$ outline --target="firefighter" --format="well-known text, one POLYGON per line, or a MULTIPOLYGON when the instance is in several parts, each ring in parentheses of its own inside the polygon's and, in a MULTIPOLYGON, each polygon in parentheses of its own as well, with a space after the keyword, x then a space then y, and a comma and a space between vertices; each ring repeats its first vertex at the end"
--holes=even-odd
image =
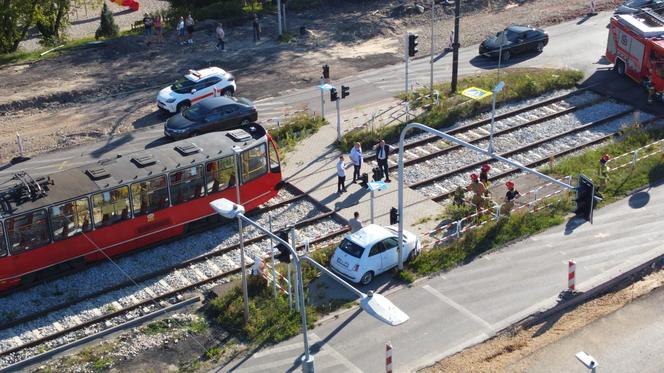
POLYGON ((608 173, 608 168, 607 163, 610 159, 610 156, 606 153, 604 153, 600 159, 599 162, 599 168, 598 172, 599 178, 600 183, 599 184, 600 189, 604 189, 605 188, 609 178, 608 173))
POLYGON ((457 186, 457 187, 453 193, 453 204, 457 206, 463 206, 465 203, 465 193, 462 187, 461 186, 457 186))
POLYGON ((504 203, 501 209, 501 214, 505 216, 509 216, 514 206, 514 200, 519 197, 520 197, 520 193, 515 189, 515 184, 511 181, 506 182, 507 191, 505 197, 504 203))
POLYGON ((486 163, 481 166, 481 169, 479 177, 480 182, 484 185, 485 189, 484 196, 487 197, 490 195, 489 188, 490 184, 488 178, 488 172, 489 172, 491 168, 489 164, 486 163))
POLYGON ((471 183, 466 189, 469 191, 473 192, 472 203, 476 206, 478 214, 481 212, 484 200, 482 196, 485 191, 485 186, 480 182, 477 174, 473 173, 470 175, 471 179, 471 183))

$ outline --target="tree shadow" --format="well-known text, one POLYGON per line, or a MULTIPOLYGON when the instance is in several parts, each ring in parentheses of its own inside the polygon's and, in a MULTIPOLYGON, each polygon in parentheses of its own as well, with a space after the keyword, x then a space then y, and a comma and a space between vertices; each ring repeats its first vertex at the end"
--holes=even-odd
POLYGON ((104 145, 92 151, 90 154, 93 158, 99 158, 105 154, 113 150, 118 148, 123 145, 130 143, 135 137, 130 133, 114 139, 112 138, 107 141, 104 145))
POLYGON ((153 126, 162 123, 162 124, 169 118, 162 110, 157 110, 142 117, 132 122, 132 124, 135 129, 138 129, 153 126))

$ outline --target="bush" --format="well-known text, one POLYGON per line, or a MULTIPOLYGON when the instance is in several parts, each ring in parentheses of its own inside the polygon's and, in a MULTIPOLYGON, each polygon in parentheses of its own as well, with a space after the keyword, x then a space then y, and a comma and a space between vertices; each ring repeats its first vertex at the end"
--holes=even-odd
POLYGON ((200 8, 195 8, 192 13, 194 18, 200 20, 204 19, 227 20, 240 18, 244 16, 242 1, 219 1, 200 8))
POLYGON ((290 151, 302 140, 317 132, 323 125, 327 124, 326 120, 319 116, 311 116, 304 112, 296 113, 296 114, 277 128, 274 128, 268 131, 272 137, 276 141, 282 155, 283 154, 290 151))
POLYGON ((95 40, 104 37, 114 37, 119 34, 119 30, 117 25, 115 24, 113 14, 109 10, 106 3, 104 2, 101 14, 100 26, 95 33, 95 40))

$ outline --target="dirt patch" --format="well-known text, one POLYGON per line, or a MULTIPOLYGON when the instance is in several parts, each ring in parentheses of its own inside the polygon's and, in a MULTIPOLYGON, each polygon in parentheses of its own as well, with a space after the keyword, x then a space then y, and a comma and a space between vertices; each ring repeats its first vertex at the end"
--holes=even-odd
POLYGON ((422 373, 483 372, 495 372, 508 370, 519 371, 526 371, 518 367, 518 362, 525 357, 549 345, 603 317, 623 307, 637 298, 646 294, 664 285, 664 270, 660 270, 647 276, 642 280, 613 293, 608 294, 581 305, 572 310, 561 315, 554 315, 527 329, 517 328, 500 334, 484 343, 477 345, 440 361, 431 367, 421 370, 422 373))
MULTIPOLYGON (((129 36, 112 40, 101 45, 83 46, 59 56, 31 63, 0 67, 0 147, 0 163, 16 155, 15 132, 21 133, 27 155, 60 149, 162 123, 165 118, 158 118, 154 98, 158 89, 184 74, 187 69, 217 65, 233 72, 238 80, 238 94, 255 99, 279 95, 294 89, 308 87, 317 84, 322 64, 332 65, 332 76, 336 79, 354 75, 361 71, 401 62, 402 56, 402 35, 406 30, 419 31, 422 55, 430 44, 429 29, 430 13, 413 13, 393 15, 393 10, 400 3, 375 0, 328 5, 324 3, 318 8, 288 14, 289 29, 294 33, 303 25, 307 30, 304 36, 296 35, 291 43, 276 42, 276 17, 270 16, 261 21, 265 37, 256 45, 252 40, 250 22, 227 29, 227 53, 216 52, 213 31, 208 29, 195 32, 193 46, 180 45, 173 31, 166 31, 164 44, 147 44, 143 36, 129 36)), ((460 36, 462 45, 470 45, 513 22, 537 25, 545 25, 579 17, 586 11, 588 0, 542 0, 520 1, 463 1, 463 16, 460 36)), ((446 46, 453 19, 451 7, 437 7, 436 51, 446 46)), ((614 7, 618 0, 599 0, 598 9, 614 7)), ((413 7, 416 1, 406 1, 407 5, 413 7)))

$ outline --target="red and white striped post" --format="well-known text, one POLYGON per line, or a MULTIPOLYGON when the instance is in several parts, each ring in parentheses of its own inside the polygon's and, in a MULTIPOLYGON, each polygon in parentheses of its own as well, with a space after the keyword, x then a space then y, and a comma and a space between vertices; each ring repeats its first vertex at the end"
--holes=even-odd
POLYGON ((391 342, 387 342, 386 345, 386 373, 391 373, 393 372, 392 367, 392 347, 391 342))
POLYGON ((568 290, 570 291, 574 291, 575 289, 575 272, 576 264, 574 260, 569 260, 568 263, 568 290))

